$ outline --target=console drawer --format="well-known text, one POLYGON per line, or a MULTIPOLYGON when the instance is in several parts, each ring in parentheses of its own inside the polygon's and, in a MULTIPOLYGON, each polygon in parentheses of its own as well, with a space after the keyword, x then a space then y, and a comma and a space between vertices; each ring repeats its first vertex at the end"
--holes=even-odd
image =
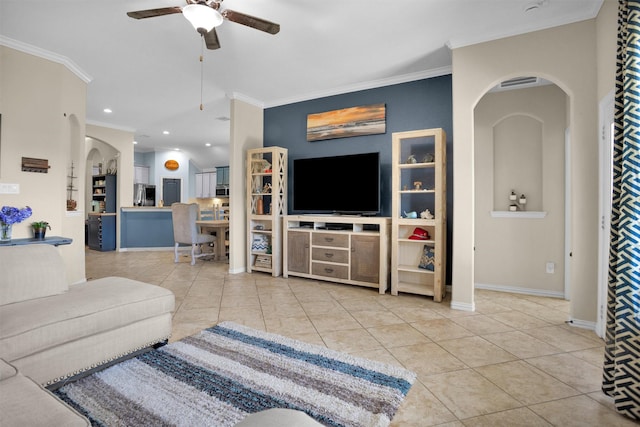
POLYGON ((315 246, 325 246, 336 247, 349 248, 349 234, 325 233, 320 233, 316 232, 312 234, 312 244, 315 246))
POLYGON ((348 251, 346 249, 342 249, 324 248, 314 247, 312 250, 312 260, 317 261, 325 261, 339 263, 348 263, 349 255, 348 251))
POLYGON ((312 262, 312 274, 314 275, 342 279, 348 279, 349 266, 345 265, 338 265, 316 262, 312 262))

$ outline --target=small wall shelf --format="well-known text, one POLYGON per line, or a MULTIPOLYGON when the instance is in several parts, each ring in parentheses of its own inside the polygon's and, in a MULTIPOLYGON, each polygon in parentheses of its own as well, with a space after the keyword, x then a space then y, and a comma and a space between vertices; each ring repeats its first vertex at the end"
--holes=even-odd
POLYGON ((542 211, 491 211, 491 217, 496 218, 508 218, 531 219, 538 219, 545 218, 548 212, 542 211))

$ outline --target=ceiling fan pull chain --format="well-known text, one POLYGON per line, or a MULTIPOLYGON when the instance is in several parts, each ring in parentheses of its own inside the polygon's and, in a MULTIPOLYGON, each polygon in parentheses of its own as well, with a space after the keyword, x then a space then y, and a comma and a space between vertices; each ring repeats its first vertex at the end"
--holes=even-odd
POLYGON ((203 73, 204 75, 203 68, 203 64, 204 46, 205 44, 204 37, 202 34, 201 39, 202 40, 201 47, 200 61, 201 67, 201 90, 200 109, 202 112, 203 108, 203 73))

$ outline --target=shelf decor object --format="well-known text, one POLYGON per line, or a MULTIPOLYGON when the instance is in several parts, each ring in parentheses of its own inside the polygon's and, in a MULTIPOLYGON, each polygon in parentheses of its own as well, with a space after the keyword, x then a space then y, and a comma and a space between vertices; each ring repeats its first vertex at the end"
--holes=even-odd
POLYGON ((446 135, 444 129, 436 128, 392 133, 392 208, 391 241, 391 293, 396 296, 400 292, 432 296, 435 302, 441 302, 445 295, 446 249, 446 135), (411 156, 422 161, 411 163, 405 161, 411 156))
POLYGON ((74 172, 74 164, 72 161, 70 168, 70 173, 67 177, 69 180, 67 187, 67 196, 66 207, 67 205, 66 211, 75 211, 77 208, 77 203, 73 196, 73 192, 77 191, 74 181, 77 177, 74 172))
POLYGON ((40 159, 34 158, 22 157, 21 170, 26 172, 47 173, 50 167, 47 159, 40 159))
POLYGON ((178 169, 179 169, 179 165, 178 161, 172 159, 165 161, 164 165, 167 170, 174 171, 178 169))
POLYGON ((267 147, 247 150, 247 262, 247 272, 255 271, 269 273, 274 277, 280 276, 282 272, 282 216, 287 213, 287 164, 288 150, 281 147, 267 147))

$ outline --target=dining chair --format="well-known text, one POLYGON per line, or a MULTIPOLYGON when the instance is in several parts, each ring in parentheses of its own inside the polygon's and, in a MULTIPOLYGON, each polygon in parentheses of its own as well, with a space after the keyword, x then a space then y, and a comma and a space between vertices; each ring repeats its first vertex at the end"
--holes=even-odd
POLYGON ((174 262, 178 263, 178 252, 180 243, 191 246, 191 265, 195 265, 195 259, 200 257, 213 255, 213 253, 207 253, 203 251, 202 245, 206 244, 210 247, 214 247, 216 237, 212 235, 201 233, 196 223, 199 215, 199 206, 195 203, 188 204, 182 203, 175 203, 171 204, 174 238, 175 243, 174 250, 175 258, 174 262), (196 249, 200 249, 200 253, 196 254, 196 249))

